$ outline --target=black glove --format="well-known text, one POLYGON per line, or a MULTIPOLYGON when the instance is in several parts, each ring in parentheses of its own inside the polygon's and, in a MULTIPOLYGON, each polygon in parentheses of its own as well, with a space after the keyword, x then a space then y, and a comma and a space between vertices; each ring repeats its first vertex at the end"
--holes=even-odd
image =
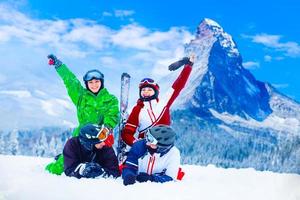
POLYGON ((170 65, 169 65, 168 69, 171 71, 175 71, 176 70, 182 66, 186 64, 189 64, 191 66, 194 64, 191 62, 189 57, 185 57, 180 60, 175 62, 170 65))
POLYGON ((82 171, 81 176, 87 178, 94 178, 103 174, 104 172, 104 171, 100 165, 97 163, 92 162, 84 164, 84 169, 82 171))
POLYGON ((144 182, 151 181, 151 183, 153 179, 152 175, 146 174, 148 173, 141 172, 141 174, 140 172, 136 178, 137 181, 140 182, 144 182))
POLYGON ((136 177, 137 179, 136 175, 132 174, 129 174, 123 177, 123 183, 125 186, 134 184, 136 181, 136 177))
POLYGON ((57 58, 55 55, 51 54, 46 57, 49 59, 48 64, 50 65, 54 65, 55 67, 56 68, 57 68, 62 65, 62 62, 58 59, 57 58))

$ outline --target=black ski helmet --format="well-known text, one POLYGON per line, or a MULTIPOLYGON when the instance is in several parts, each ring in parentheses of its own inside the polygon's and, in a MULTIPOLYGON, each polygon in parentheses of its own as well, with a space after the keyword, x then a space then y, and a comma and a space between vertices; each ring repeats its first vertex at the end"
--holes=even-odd
POLYGON ((88 124, 84 126, 80 129, 79 138, 79 140, 81 144, 86 150, 91 151, 92 151, 95 145, 101 142, 97 137, 98 134, 101 129, 101 128, 99 125, 95 124, 88 124))
POLYGON ((170 126, 166 125, 158 125, 153 127, 149 130, 151 135, 158 141, 157 145, 160 147, 167 147, 172 146, 174 145, 176 133, 175 132, 170 126))
POLYGON ((101 86, 99 90, 100 91, 104 86, 104 77, 103 72, 102 74, 99 70, 95 69, 92 69, 94 70, 90 70, 87 72, 86 73, 83 77, 83 80, 85 84, 87 89, 89 89, 87 83, 89 81, 93 79, 100 80, 101 82, 101 86))
POLYGON ((141 100, 145 101, 149 101, 153 99, 158 99, 159 91, 159 86, 153 79, 149 78, 145 78, 141 80, 139 86, 139 95, 141 100), (142 89, 146 87, 149 87, 153 89, 155 93, 154 94, 153 96, 147 97, 142 97, 141 94, 142 89))

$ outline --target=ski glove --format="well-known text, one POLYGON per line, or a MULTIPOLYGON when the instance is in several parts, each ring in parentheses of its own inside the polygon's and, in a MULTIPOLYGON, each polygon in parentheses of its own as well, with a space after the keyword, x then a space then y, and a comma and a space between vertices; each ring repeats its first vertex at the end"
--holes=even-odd
POLYGON ((138 174, 136 178, 137 181, 140 182, 144 182, 151 181, 152 183, 153 179, 152 175, 147 174, 147 173, 142 172, 138 174))
POLYGON ((60 67, 62 64, 62 62, 58 59, 57 58, 55 55, 51 54, 46 57, 49 59, 48 64, 50 65, 54 65, 56 69, 57 68, 60 67))
POLYGON ((134 184, 136 181, 136 177, 137 179, 136 175, 129 173, 131 174, 127 174, 126 176, 123 176, 123 183, 125 186, 134 184))
POLYGON ((89 178, 94 178, 103 174, 104 172, 104 171, 101 166, 97 163, 93 162, 89 162, 89 163, 80 164, 79 173, 82 177, 89 178))
POLYGON ((194 56, 193 58, 191 57, 192 58, 186 57, 185 57, 180 60, 175 62, 170 65, 169 65, 168 69, 171 71, 175 71, 176 70, 182 66, 187 64, 191 66, 193 65, 193 62, 192 61, 194 60, 194 56))

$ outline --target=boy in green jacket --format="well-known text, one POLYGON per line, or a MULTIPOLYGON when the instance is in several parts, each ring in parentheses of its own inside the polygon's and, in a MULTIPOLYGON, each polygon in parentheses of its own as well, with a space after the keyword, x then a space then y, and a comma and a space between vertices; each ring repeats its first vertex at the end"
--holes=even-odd
MULTIPOLYGON (((85 74, 83 78, 85 85, 85 87, 82 86, 80 82, 73 73, 69 70, 67 66, 57 59, 57 57, 53 55, 48 56, 49 61, 49 65, 54 65, 57 72, 62 79, 66 87, 68 93, 77 110, 77 116, 79 125, 72 134, 73 137, 77 137, 79 135, 79 131, 82 126, 89 123, 102 125, 110 130, 111 130, 117 125, 118 121, 119 114, 118 101, 116 97, 110 94, 104 86, 104 75, 99 71, 95 69, 89 71, 85 74)), ((56 161, 51 163, 46 166, 46 170, 54 174, 61 175, 64 170, 64 160, 61 154, 56 161)), ((105 140, 103 145, 112 146, 113 142, 113 136, 112 134, 105 140)))

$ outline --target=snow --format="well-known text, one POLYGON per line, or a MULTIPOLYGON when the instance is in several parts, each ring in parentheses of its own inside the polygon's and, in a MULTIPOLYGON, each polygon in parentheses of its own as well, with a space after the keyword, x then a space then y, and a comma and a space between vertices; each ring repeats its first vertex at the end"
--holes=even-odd
POLYGON ((225 113, 220 113, 212 109, 210 109, 210 111, 214 117, 218 118, 219 119, 228 124, 237 123, 243 124, 244 126, 252 128, 254 127, 259 128, 270 128, 276 130, 280 132, 288 132, 292 134, 299 134, 300 127, 300 123, 298 119, 296 118, 291 117, 287 117, 283 118, 278 116, 273 113, 267 117, 264 121, 257 121, 249 117, 249 119, 247 120, 236 115, 232 115, 228 113, 224 112, 225 113))
POLYGON ((243 80, 246 82, 247 86, 246 91, 247 89, 248 94, 252 95, 250 96, 255 96, 259 93, 259 89, 252 84, 250 82, 245 76, 243 76, 243 80))
POLYGON ((221 26, 216 22, 208 18, 204 18, 204 20, 203 21, 207 24, 212 26, 216 26, 221 28, 221 26))
POLYGON ((41 199, 45 200, 62 199, 98 199, 105 198, 106 200, 113 199, 148 200, 152 199, 191 200, 201 199, 210 200, 242 200, 261 200, 300 200, 300 192, 299 188, 300 182, 300 175, 292 174, 281 174, 270 172, 259 172, 252 169, 223 169, 210 165, 206 167, 188 165, 184 165, 183 168, 186 173, 183 181, 171 182, 162 184, 158 183, 140 183, 130 186, 123 186, 121 178, 115 179, 79 179, 62 176, 51 175, 44 171, 44 165, 52 160, 47 158, 16 156, 8 156, 0 155, 0 175, 1 179, 0 186, 0 199, 5 199, 9 200, 18 199, 41 199))

